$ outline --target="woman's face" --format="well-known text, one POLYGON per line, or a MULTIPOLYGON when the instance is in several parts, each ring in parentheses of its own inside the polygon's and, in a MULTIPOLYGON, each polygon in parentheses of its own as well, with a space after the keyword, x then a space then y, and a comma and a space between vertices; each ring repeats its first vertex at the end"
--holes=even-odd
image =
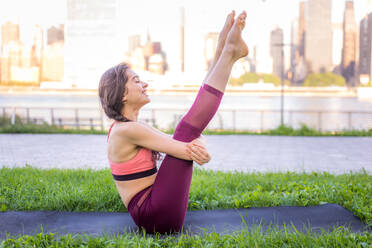
POLYGON ((133 71, 129 69, 127 71, 128 81, 127 81, 125 90, 124 95, 122 100, 125 101, 125 105, 131 104, 132 105, 138 105, 142 106, 150 102, 150 98, 149 97, 146 93, 146 89, 148 85, 148 84, 140 80, 138 75, 133 71))

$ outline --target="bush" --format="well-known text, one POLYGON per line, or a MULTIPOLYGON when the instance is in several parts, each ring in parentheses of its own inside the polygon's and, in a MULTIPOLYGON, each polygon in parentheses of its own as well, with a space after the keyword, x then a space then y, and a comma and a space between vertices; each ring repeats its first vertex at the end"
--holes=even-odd
POLYGON ((265 83, 272 83, 276 85, 280 85, 281 81, 279 77, 275 75, 271 74, 264 74, 250 73, 246 73, 237 78, 231 78, 229 82, 230 85, 237 86, 241 86, 245 83, 257 83, 261 80, 265 83))
MULTIPOLYGON (((1 116, 0 119, 0 127, 3 127, 11 125, 11 115, 9 118, 6 114, 5 116, 1 116)), ((15 115, 15 124, 19 125, 23 125, 24 124, 20 116, 19 115, 15 115)))
POLYGON ((325 73, 312 74, 308 75, 305 80, 303 86, 312 87, 317 87, 336 86, 346 86, 346 80, 342 76, 329 72, 325 73))
POLYGON ((240 86, 244 84, 245 83, 256 83, 260 80, 260 76, 258 74, 254 73, 246 73, 237 78, 231 78, 229 82, 229 84, 236 86, 240 86))
POLYGON ((278 76, 271 74, 263 74, 262 77, 264 83, 272 83, 276 86, 281 84, 281 80, 278 76))

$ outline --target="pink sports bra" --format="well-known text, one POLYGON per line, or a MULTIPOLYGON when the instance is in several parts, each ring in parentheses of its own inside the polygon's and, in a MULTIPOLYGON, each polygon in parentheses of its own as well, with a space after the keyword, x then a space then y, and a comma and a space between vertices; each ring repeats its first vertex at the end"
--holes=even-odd
MULTIPOLYGON (((137 153, 135 157, 128 161, 120 163, 113 162, 108 159, 110 166, 112 174, 115 180, 122 181, 132 180, 140 178, 149 176, 154 174, 157 172, 157 168, 155 164, 152 159, 152 151, 146 148, 141 148, 139 152, 137 153)), ((115 122, 111 126, 108 133, 107 141, 108 141, 111 130, 115 122)))

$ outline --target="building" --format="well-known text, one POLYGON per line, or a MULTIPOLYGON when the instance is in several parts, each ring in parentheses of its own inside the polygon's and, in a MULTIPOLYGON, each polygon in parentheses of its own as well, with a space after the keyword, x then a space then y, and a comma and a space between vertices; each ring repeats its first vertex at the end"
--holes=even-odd
POLYGON ((298 64, 299 63, 301 58, 304 58, 305 54, 305 44, 306 28, 305 30, 306 21, 305 17, 306 11, 306 3, 304 2, 300 2, 300 10, 298 22, 298 34, 297 32, 298 37, 298 41, 296 43, 298 46, 298 50, 297 48, 298 53, 296 57, 296 64, 298 64))
POLYGON ((290 67, 288 75, 289 80, 293 83, 295 82, 295 71, 296 67, 297 57, 299 53, 299 45, 298 33, 299 29, 298 27, 299 23, 299 19, 296 19, 292 22, 291 27, 291 42, 292 46, 290 48, 290 67))
POLYGON ((185 70, 185 9, 186 8, 182 7, 180 9, 180 16, 181 20, 180 27, 180 40, 181 44, 180 45, 180 52, 181 68, 180 68, 183 73, 185 70))
POLYGON ((343 23, 333 23, 332 26, 332 43, 333 41, 332 48, 333 48, 332 55, 332 61, 333 67, 332 72, 338 74, 342 75, 342 70, 343 42, 344 37, 343 34, 343 23))
POLYGON ((165 53, 162 51, 162 47, 160 42, 158 42, 152 41, 149 33, 148 31, 147 37, 147 41, 144 47, 142 48, 145 61, 145 70, 148 71, 153 72, 157 74, 164 74, 166 69, 165 53))
POLYGON ((21 67, 22 65, 22 47, 19 41, 7 41, 9 42, 3 45, 2 44, 1 65, 1 82, 3 82, 8 83, 12 81, 12 77, 11 72, 12 67, 21 67))
POLYGON ((42 67, 42 81, 62 81, 64 74, 64 42, 65 41, 61 40, 60 41, 56 41, 46 46, 46 47, 43 52, 42 67))
POLYGON ((35 25, 34 28, 34 40, 32 48, 31 65, 32 66, 38 67, 41 65, 41 61, 42 53, 44 45, 43 31, 41 27, 37 25, 35 25))
POLYGON ((10 22, 6 22, 5 24, 1 25, 1 43, 0 52, 1 56, 0 67, 0 82, 10 82, 11 78, 11 66, 17 64, 21 63, 20 34, 20 28, 19 24, 14 24, 10 22))
POLYGON ((306 11, 306 19, 305 52, 305 58, 309 73, 316 73, 330 71, 332 68, 332 34, 331 11, 331 0, 308 0, 306 11))
POLYGON ((206 34, 204 42, 204 54, 205 60, 206 70, 209 70, 209 66, 210 67, 213 60, 218 42, 218 38, 219 34, 218 32, 210 32, 206 34))
POLYGON ((56 42, 64 41, 64 24, 59 24, 61 25, 55 26, 50 27, 47 31, 47 45, 50 45, 56 42))
POLYGON ((156 42, 151 40, 151 37, 149 31, 147 33, 147 40, 145 45, 141 47, 140 43, 141 37, 138 35, 134 35, 129 37, 129 48, 126 54, 126 61, 129 61, 130 65, 134 70, 143 71, 148 71, 157 74, 164 74, 167 69, 166 55, 164 51, 162 50, 162 46, 161 42, 156 42))
POLYGON ((128 37, 128 52, 133 52, 136 48, 141 47, 141 39, 140 35, 132 35, 128 37))
POLYGON ((67 0, 67 17, 65 29, 65 46, 64 69, 65 73, 64 82, 68 84, 75 84, 79 88, 83 88, 98 89, 99 79, 106 70, 116 64, 121 63, 125 52, 118 52, 119 43, 120 41, 118 33, 120 31, 117 27, 118 23, 118 0, 97 0, 93 1, 81 0, 67 0))
POLYGON ((2 46, 7 45, 10 41, 19 42, 20 40, 20 28, 19 24, 12 24, 11 22, 7 22, 1 26, 1 44, 2 46))
POLYGON ((361 21, 360 23, 359 54, 359 68, 360 82, 363 84, 368 83, 368 81, 371 81, 372 77, 372 65, 371 61, 372 53, 372 13, 370 13, 364 17, 361 21))
POLYGON ((14 83, 18 84, 31 83, 34 85, 39 83, 41 79, 41 64, 43 45, 43 31, 41 27, 37 25, 33 26, 33 44, 23 44, 20 40, 20 29, 18 24, 11 24, 9 22, 2 26, 2 35, 1 72, 1 82, 8 83, 14 83))
POLYGON ((284 64, 283 42, 283 31, 281 28, 277 27, 276 29, 271 32, 270 41, 270 54, 272 58, 273 62, 272 68, 273 74, 279 77, 282 77, 283 70, 284 64))
POLYGON ((157 74, 164 74, 165 72, 166 67, 164 66, 165 60, 163 54, 159 53, 158 53, 151 56, 148 61, 148 71, 157 74))
POLYGON ((307 69, 305 60, 306 24, 307 3, 301 0, 299 8, 299 16, 298 20, 297 20, 292 23, 292 30, 291 43, 292 43, 291 50, 291 66, 289 75, 288 75, 293 84, 298 85, 302 83, 305 79, 307 75, 307 69), (296 30, 296 26, 297 28, 297 33, 296 30))
POLYGON ((31 62, 32 54, 32 50, 30 47, 26 46, 19 42, 12 41, 7 44, 3 46, 3 50, 1 58, 1 83, 17 83, 15 84, 23 83, 33 83, 31 84, 39 83, 40 68, 37 66, 32 66, 31 62))
POLYGON ((143 49, 144 49, 145 60, 146 62, 146 67, 145 67, 147 71, 153 72, 157 74, 164 74, 166 68, 165 63, 165 54, 162 50, 161 43, 159 42, 148 41, 148 42, 143 49))
POLYGON ((251 53, 250 51, 250 56, 248 58, 250 65, 249 71, 252 73, 256 73, 257 58, 256 53, 257 55, 257 48, 255 44, 251 50, 253 51, 251 53))
POLYGON ((354 6, 354 2, 349 0, 345 2, 344 22, 343 25, 343 37, 342 60, 342 74, 348 83, 349 84, 353 85, 354 83, 355 70, 356 58, 356 39, 357 27, 355 19, 354 6))
POLYGON ((145 59, 144 51, 143 47, 137 47, 134 51, 130 52, 127 53, 127 58, 123 61, 128 61, 131 66, 132 69, 136 71, 146 71, 146 63, 147 63, 145 59))

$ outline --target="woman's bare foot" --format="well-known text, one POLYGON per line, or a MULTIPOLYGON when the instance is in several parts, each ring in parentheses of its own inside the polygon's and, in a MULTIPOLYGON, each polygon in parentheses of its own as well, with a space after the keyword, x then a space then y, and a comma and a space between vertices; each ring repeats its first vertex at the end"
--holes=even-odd
POLYGON ((248 48, 241 36, 241 33, 245 26, 246 13, 244 10, 236 19, 232 27, 227 36, 226 40, 226 44, 224 48, 224 50, 232 55, 232 59, 235 61, 239 59, 248 55, 248 48))
POLYGON ((232 12, 228 14, 225 22, 224 26, 219 34, 218 42, 213 60, 210 66, 207 74, 206 77, 207 78, 208 76, 212 71, 221 55, 225 45, 225 43, 227 36, 231 29, 234 23, 235 11, 233 10, 232 12))
POLYGON ((227 17, 224 26, 219 34, 218 43, 216 48, 216 52, 215 59, 217 61, 224 47, 227 36, 231 29, 234 23, 235 12, 234 9, 227 17))

